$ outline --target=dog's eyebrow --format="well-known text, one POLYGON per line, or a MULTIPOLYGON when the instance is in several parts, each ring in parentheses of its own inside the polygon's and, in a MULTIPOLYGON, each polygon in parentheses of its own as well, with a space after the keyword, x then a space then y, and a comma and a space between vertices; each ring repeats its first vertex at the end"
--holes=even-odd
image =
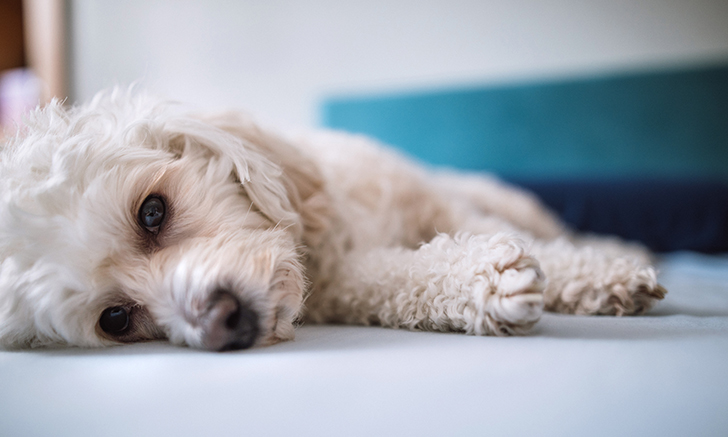
POLYGON ((140 197, 145 198, 154 191, 154 187, 156 187, 161 179, 164 177, 167 172, 167 168, 163 167, 158 171, 157 172, 154 177, 150 184, 147 187, 147 189, 143 196, 140 197))

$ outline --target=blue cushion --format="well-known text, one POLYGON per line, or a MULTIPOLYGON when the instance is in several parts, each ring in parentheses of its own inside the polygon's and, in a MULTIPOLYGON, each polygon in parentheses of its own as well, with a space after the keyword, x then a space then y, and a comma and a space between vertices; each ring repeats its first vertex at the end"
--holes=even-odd
POLYGON ((728 252, 728 185, 718 182, 691 180, 649 179, 620 179, 584 180, 572 179, 550 180, 516 179, 510 181, 534 192, 575 230, 616 235, 629 240, 640 241, 655 251, 662 252, 681 250, 691 250, 711 253, 728 252))

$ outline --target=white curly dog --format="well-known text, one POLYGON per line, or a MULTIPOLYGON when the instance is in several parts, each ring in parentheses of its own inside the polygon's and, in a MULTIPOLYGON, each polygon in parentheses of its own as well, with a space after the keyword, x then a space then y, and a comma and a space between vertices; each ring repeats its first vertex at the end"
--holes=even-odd
POLYGON ((523 334, 539 320, 543 310, 581 314, 638 314, 665 295, 645 250, 613 240, 572 235, 534 197, 493 178, 428 171, 365 138, 324 131, 289 140, 256 126, 247 115, 235 113, 204 116, 182 115, 173 107, 139 93, 115 91, 99 94, 89 104, 68 109, 56 102, 33 112, 15 137, 7 140, 0 155, 0 346, 12 348, 65 344, 90 347, 165 338, 174 343, 212 350, 242 349, 294 338, 294 326, 301 322, 333 322, 486 335, 523 334))

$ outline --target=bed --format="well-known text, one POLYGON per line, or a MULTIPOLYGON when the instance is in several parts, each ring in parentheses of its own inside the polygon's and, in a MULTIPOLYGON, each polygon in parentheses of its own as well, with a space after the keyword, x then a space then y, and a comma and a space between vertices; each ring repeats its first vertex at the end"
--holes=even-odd
POLYGON ((612 436, 617 435, 671 436, 728 434, 728 255, 728 195, 726 189, 728 67, 704 70, 635 77, 479 91, 472 94, 458 92, 380 100, 331 100, 325 106, 325 125, 376 135, 427 162, 466 166, 477 162, 479 134, 510 142, 502 147, 523 147, 531 137, 553 141, 548 155, 493 152, 482 160, 494 168, 468 168, 472 170, 493 170, 537 192, 575 228, 640 237, 660 254, 658 278, 670 293, 645 317, 588 317, 545 314, 529 336, 508 338, 482 337, 355 326, 300 326, 295 342, 231 353, 210 353, 154 342, 96 350, 74 349, 0 351, 0 436, 156 435, 349 436, 405 435, 434 436, 504 435, 612 436), (641 160, 643 166, 626 167, 593 148, 585 155, 572 147, 592 138, 618 141, 623 147, 610 150, 623 158, 641 160), (410 151, 407 145, 450 138, 454 129, 465 129, 457 151, 448 144, 410 151), (476 118, 464 127, 460 123, 475 111, 494 111, 509 117, 489 127, 476 118), (672 123, 666 104, 687 118, 697 109, 708 115, 705 122, 672 123), (649 169, 649 181, 625 183, 623 170, 649 169), (544 117, 577 118, 560 124, 571 137, 552 130, 544 117), (652 146, 664 140, 677 156, 666 157, 652 146), (688 182, 663 179, 664 171, 686 177, 688 182), (604 120, 623 120, 616 131, 599 123, 604 120), (596 131, 574 131, 573 124, 596 126, 596 131), (451 130, 447 136, 427 131, 434 126, 451 130), (556 99, 560 113, 538 99, 556 99), (658 120, 646 132, 639 120, 658 120), (490 106, 494 97, 500 100, 501 113, 490 106), (615 212, 614 220, 605 220, 605 211, 615 212), (530 156, 537 163, 511 160, 530 156), (695 175, 711 178, 709 182, 695 181, 695 175), (513 170, 539 169, 524 175, 513 170), (351 117, 361 108, 366 116, 351 117))
POLYGON ((96 350, 75 349, 0 351, 0 436, 157 435, 294 435, 298 436, 449 435, 588 435, 723 436, 728 425, 728 257, 681 252, 661 257, 659 278, 670 292, 646 317, 587 317, 545 314, 530 336, 513 338, 478 337, 353 326, 301 326, 294 341, 270 347, 230 353, 208 353, 156 342, 96 350))

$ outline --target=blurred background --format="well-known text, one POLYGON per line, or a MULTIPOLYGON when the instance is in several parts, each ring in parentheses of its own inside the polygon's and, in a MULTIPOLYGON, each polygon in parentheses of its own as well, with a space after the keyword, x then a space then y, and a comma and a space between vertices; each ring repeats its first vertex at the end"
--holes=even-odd
POLYGON ((81 103, 103 88, 135 82, 154 92, 204 109, 237 108, 250 110, 264 123, 288 129, 322 126, 369 134, 433 165, 492 172, 535 191, 576 229, 617 234, 642 241, 659 251, 687 249, 718 253, 728 250, 728 2, 723 0, 383 0, 228 1, 224 0, 1 0, 0 111, 4 127, 12 126, 26 109, 54 97, 81 103))

